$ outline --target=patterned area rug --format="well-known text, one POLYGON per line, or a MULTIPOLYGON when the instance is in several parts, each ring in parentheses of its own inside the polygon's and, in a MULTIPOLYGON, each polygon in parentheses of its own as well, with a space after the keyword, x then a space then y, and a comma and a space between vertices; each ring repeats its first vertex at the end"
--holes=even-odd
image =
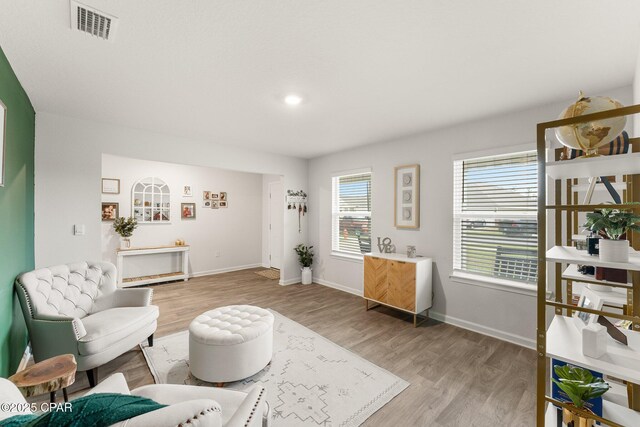
POLYGON ((276 269, 267 269, 255 272, 255 274, 259 275, 266 278, 274 280, 279 280, 280 278, 280 271, 276 269))
MULTIPOLYGON (((272 409, 273 426, 317 426, 330 427, 359 425, 405 389, 409 383, 332 342, 303 326, 270 309, 275 316, 274 333, 274 355, 271 363, 259 373, 245 380, 224 385, 232 389, 245 390, 258 383, 267 389, 267 398, 272 409)), ((145 344, 141 346, 151 371, 157 383, 211 385, 190 375, 188 361, 188 330, 156 339, 154 347, 150 348, 145 344)))

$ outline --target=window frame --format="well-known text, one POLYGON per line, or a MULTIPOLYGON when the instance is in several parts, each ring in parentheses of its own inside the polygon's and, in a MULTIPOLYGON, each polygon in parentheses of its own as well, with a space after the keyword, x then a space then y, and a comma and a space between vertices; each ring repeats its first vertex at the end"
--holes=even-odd
MULTIPOLYGON (((364 254, 341 250, 337 249, 337 243, 335 239, 337 235, 335 228, 339 220, 341 214, 339 210, 339 191, 337 188, 340 178, 357 175, 370 174, 370 189, 371 193, 369 196, 372 200, 373 186, 373 173, 372 168, 361 168, 333 173, 331 177, 331 236, 331 256, 344 260, 362 263, 364 258, 364 254)), ((371 211, 348 211, 350 215, 367 216, 371 217, 371 225, 373 222, 373 202, 371 202, 371 211)), ((369 231, 372 236, 372 226, 369 231)))
MULTIPOLYGON (((459 185, 455 182, 456 178, 456 162, 476 160, 483 158, 532 153, 537 151, 534 143, 507 147, 503 147, 485 150, 462 153, 453 156, 452 160, 453 190, 452 219, 452 225, 454 229, 452 233, 452 261, 450 279, 455 282, 467 285, 476 286, 506 291, 531 296, 537 296, 537 286, 536 281, 530 282, 526 282, 479 274, 455 268, 460 261, 456 256, 456 234, 455 230, 457 217, 461 216, 457 209, 457 205, 461 199, 462 192, 463 188, 461 182, 459 185)), ((536 211, 525 215, 518 213, 514 214, 507 212, 495 216, 518 218, 531 218, 537 221, 537 212, 536 211)))

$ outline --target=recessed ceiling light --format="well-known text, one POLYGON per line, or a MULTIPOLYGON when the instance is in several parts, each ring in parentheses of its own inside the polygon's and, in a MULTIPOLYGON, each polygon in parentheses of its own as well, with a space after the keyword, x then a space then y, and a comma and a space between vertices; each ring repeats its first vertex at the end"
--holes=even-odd
POLYGON ((290 106, 297 106, 301 104, 303 100, 302 97, 296 94, 288 94, 284 99, 285 104, 286 104, 290 106))

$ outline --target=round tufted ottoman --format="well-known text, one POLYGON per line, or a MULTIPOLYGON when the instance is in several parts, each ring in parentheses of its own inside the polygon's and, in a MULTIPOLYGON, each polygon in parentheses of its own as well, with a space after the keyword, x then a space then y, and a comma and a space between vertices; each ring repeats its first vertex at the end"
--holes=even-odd
POLYGON ((198 378, 209 382, 220 383, 235 381, 247 378, 257 373, 269 363, 272 357, 274 316, 268 311, 258 307, 247 305, 236 305, 218 308, 204 313, 193 320, 189 327, 189 350, 190 368, 193 375, 198 378))

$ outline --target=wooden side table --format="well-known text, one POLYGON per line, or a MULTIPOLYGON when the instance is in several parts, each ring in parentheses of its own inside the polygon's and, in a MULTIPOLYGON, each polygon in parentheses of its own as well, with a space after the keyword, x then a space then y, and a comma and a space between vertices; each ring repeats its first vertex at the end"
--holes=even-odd
POLYGON ((57 356, 32 365, 8 378, 11 381, 19 388, 25 398, 35 396, 49 392, 51 404, 56 402, 56 391, 62 389, 65 402, 68 402, 67 387, 74 383, 77 366, 74 356, 70 354, 57 356))

